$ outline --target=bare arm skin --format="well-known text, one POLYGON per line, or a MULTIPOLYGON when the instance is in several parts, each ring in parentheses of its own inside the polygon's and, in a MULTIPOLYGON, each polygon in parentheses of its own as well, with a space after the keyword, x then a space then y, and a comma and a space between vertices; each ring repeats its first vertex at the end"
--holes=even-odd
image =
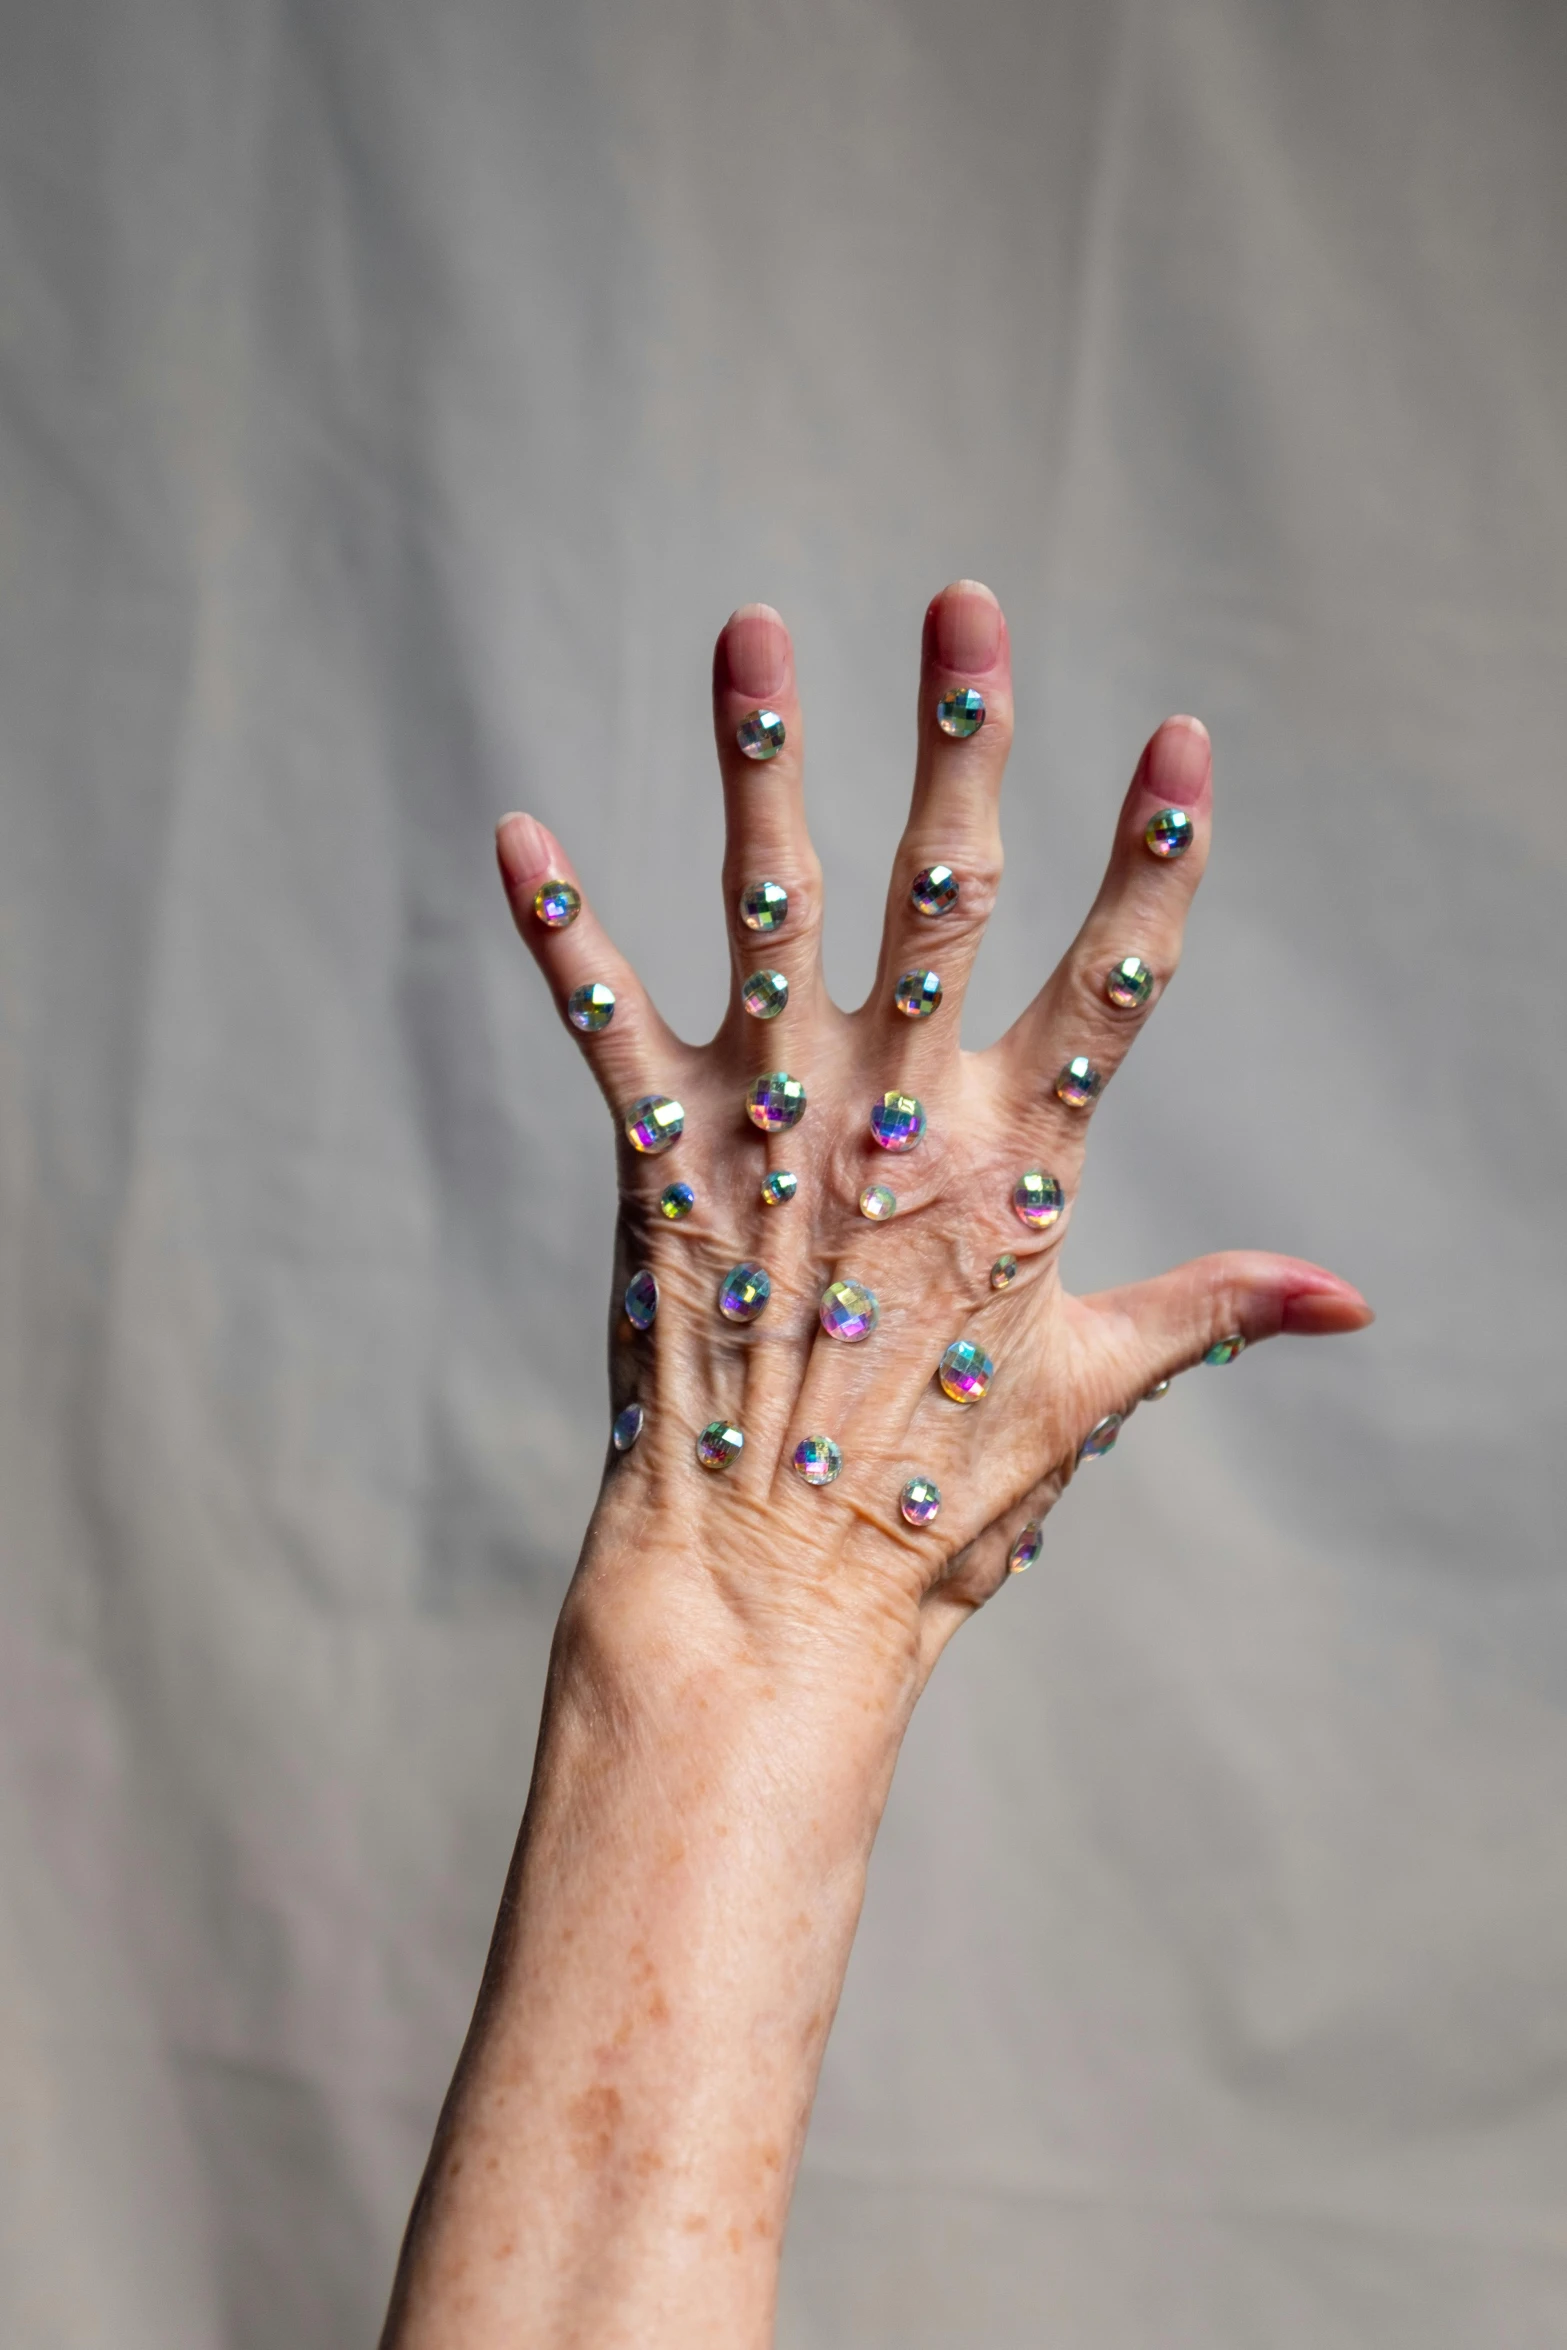
POLYGON ((988 590, 960 582, 925 617, 913 807, 894 864, 879 971, 867 1004, 847 1015, 826 997, 819 960, 822 878, 803 817, 801 720, 788 633, 765 606, 735 615, 715 654, 715 725, 728 820, 724 878, 735 982, 719 1035, 700 1050, 674 1038, 588 908, 550 929, 533 912, 541 882, 578 879, 558 844, 530 817, 507 818, 497 848, 512 911, 561 1007, 589 981, 615 990, 613 1020, 581 1041, 616 1117, 622 1191, 611 1338, 613 1404, 645 1407, 641 1438, 610 1463, 558 1630, 532 1788, 475 2015, 409 2226, 382 2350, 762 2350, 772 2339, 780 2243, 823 2050, 859 1915, 869 1854, 910 1712, 948 1638, 1008 1580, 1009 1559, 1067 1486, 1088 1432, 1227 1339, 1356 1330, 1371 1318, 1358 1293, 1321 1268, 1268 1254, 1214 1256, 1127 1289, 1074 1298, 1059 1265, 1093 1112, 1058 1096, 1057 1072, 1083 1054, 1107 1084, 1173 972, 1212 825, 1209 739, 1194 719, 1168 720, 1144 751, 1118 821, 1106 879, 1077 939, 1010 1032, 984 1054, 959 1049, 962 992, 1000 881, 999 795, 1012 721, 1007 628, 988 590), (761 1071, 786 1071, 805 1082, 809 1111, 792 1129, 763 1134, 744 1115, 745 1090, 761 1071), (860 1344, 825 1334, 817 1309, 828 1282, 853 1275, 876 1293, 880 1325, 860 1344), (642 1157, 625 1140, 624 1113, 646 1094, 678 1099, 686 1130, 667 1154, 642 1157), (933 1374, 944 1347, 971 1338, 995 1366, 982 1402, 952 1401, 933 1374), (919 1098, 929 1129, 907 1155, 878 1147, 868 1112, 890 1090, 919 1098), (747 1326, 720 1317, 720 1284, 742 1262, 766 1267, 772 1295, 747 1326), (1065 1209, 1043 1230, 1018 1220, 1012 1190, 1027 1168, 1059 1177, 1065 1209), (784 719, 785 747, 765 765, 741 756, 736 729, 760 704, 784 719), (797 1443, 816 1433, 842 1448, 842 1474, 814 1489, 790 1466, 797 1443), (744 1431, 744 1451, 716 1475, 697 1465, 695 1437, 720 1417, 744 1431), (936 703, 955 686, 984 695, 985 723, 966 740, 942 732, 936 703), (769 933, 740 920, 741 892, 762 879, 784 885, 788 916, 769 933), (930 1017, 906 1018, 893 1001, 900 974, 933 966, 943 992, 930 1017), (910 902, 915 875, 940 863, 959 877, 957 906, 933 917, 910 902), (742 983, 760 968, 788 978, 787 1007, 765 1024, 745 1010, 742 983), (1164 861, 1145 844, 1149 819, 1174 806, 1192 819, 1190 849, 1164 861), (658 1283, 657 1320, 639 1332, 620 1309, 628 1280, 646 1268, 658 1283), (1145 1003, 1117 1004, 1106 975, 1135 954, 1153 974, 1145 1003), (944 1497, 932 1522, 907 1522, 899 1493, 923 1475, 944 1497), (895 1191, 897 1214, 876 1224, 857 1205, 876 1181, 895 1191), (670 1223, 656 1203, 674 1179, 696 1191, 694 1209, 670 1223), (762 1203, 768 1168, 797 1175, 793 1199, 762 1203), (1016 1277, 992 1286, 1003 1253, 1017 1257, 1016 1277))

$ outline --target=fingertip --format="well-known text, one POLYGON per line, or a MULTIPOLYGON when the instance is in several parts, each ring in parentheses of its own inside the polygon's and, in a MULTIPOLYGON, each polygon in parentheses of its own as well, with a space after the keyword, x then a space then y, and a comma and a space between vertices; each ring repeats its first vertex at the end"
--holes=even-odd
POLYGON ((1139 767, 1141 787, 1163 805, 1191 809, 1205 805, 1211 795, 1212 749, 1209 733, 1202 721, 1193 716, 1179 715, 1165 720, 1150 739, 1139 767))
POLYGON ((776 609, 762 602, 740 606, 729 618, 716 643, 714 661, 714 693, 729 691, 755 702, 780 694, 788 682, 792 650, 788 629, 776 609))
POLYGON ((1000 661, 1007 635, 1005 619, 998 599, 985 583, 963 578, 944 587, 928 605, 924 625, 924 656, 927 663, 972 676, 983 676, 994 670, 1000 661))
POLYGON ((544 878, 572 878, 558 843, 543 825, 531 815, 515 811, 501 818, 496 830, 496 854, 501 873, 508 886, 520 890, 528 889, 544 878))
POLYGON ((1375 1318, 1374 1310, 1359 1293, 1345 1284, 1330 1290, 1309 1290, 1287 1296, 1282 1302, 1280 1329, 1286 1335, 1317 1335, 1350 1334, 1369 1326, 1375 1318))

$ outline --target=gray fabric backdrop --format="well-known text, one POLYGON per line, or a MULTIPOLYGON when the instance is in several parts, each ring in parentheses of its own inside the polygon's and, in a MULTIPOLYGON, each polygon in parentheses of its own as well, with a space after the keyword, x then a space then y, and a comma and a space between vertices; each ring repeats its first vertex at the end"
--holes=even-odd
POLYGON ((15 2350, 338 2350, 373 2339, 399 2228, 467 2013, 528 1770, 546 1643, 601 1457, 610 1148, 598 1102, 509 929, 491 865, 491 821, 521 803, 558 827, 676 1023, 703 1031, 725 982, 705 670, 713 631, 740 598, 773 599, 797 629, 836 980, 858 992, 906 787, 919 613, 945 577, 983 575, 1008 603, 1020 669, 1007 888, 973 996, 973 1032, 993 1034, 1052 960, 1092 885, 1130 761, 1161 713, 1199 710, 1217 739, 1219 840, 1180 983, 1102 1112, 1071 1264, 1082 1286, 1232 1241, 1318 1255, 1368 1288, 1382 1319, 1361 1342, 1281 1347, 1186 1383, 1069 1496, 1042 1567, 962 1637, 911 1734, 826 2075, 787 2257, 786 2350, 1530 2350, 1567 2340, 1567 1613, 1562 1570, 1564 624, 1567 620, 1567 10, 1526 0, 620 0, 9 0, 0 13, 0 742, 0 1362, 0 2340, 15 2350))

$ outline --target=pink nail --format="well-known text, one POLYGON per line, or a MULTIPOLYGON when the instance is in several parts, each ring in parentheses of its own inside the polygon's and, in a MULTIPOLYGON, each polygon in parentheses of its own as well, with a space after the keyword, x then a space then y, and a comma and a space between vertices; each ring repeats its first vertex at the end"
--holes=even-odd
POLYGON ((1149 745, 1144 783, 1147 790, 1167 805, 1185 808, 1200 806, 1208 796, 1212 762, 1210 738, 1199 720, 1183 716, 1165 722, 1149 745))
POLYGON ((1284 1335, 1318 1335, 1349 1332, 1362 1326, 1374 1316, 1365 1301, 1353 1290, 1341 1289, 1330 1291, 1307 1291, 1286 1298, 1282 1303, 1280 1327, 1284 1335))
POLYGON ((498 842, 504 841, 506 858, 522 883, 550 875, 555 852, 550 837, 536 819, 527 814, 515 813, 502 819, 497 829, 498 842))
POLYGON ((1002 623, 1000 606, 990 591, 978 582, 960 581, 942 591, 932 604, 933 646, 936 661, 945 668, 978 676, 993 669, 1000 651, 1002 623))
POLYGON ((771 606, 755 604, 740 608, 727 623, 719 644, 730 688, 740 696, 759 701, 780 691, 786 682, 789 640, 782 618, 771 606))

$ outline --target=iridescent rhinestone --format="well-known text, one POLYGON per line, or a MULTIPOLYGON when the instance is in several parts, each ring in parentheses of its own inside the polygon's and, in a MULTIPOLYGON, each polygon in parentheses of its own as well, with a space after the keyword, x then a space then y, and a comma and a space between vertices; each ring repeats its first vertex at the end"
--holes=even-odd
POLYGON ((1226 1365, 1235 1360, 1246 1348, 1248 1342, 1244 1334, 1234 1333, 1217 1342, 1207 1350, 1202 1359, 1205 1364, 1216 1366, 1226 1365))
POLYGON ((922 1105, 915 1097, 896 1091, 889 1091, 870 1109, 870 1129, 873 1137, 883 1150, 898 1154, 910 1152, 918 1146, 926 1131, 926 1115, 922 1105))
POLYGON ((1169 1394, 1171 1385, 1170 1379, 1166 1378, 1155 1383, 1143 1396, 1142 1401, 1152 1401, 1161 1400, 1169 1394))
POLYGON ((1077 1457, 1079 1461, 1099 1458, 1109 1453, 1115 1446, 1123 1425, 1123 1414, 1112 1412, 1096 1423, 1082 1443, 1077 1457))
POLYGON ((941 731, 949 737, 969 738, 984 724, 986 707, 983 694, 976 689, 954 687, 939 699, 936 710, 937 722, 941 731))
POLYGON ((786 1006, 789 994, 789 985, 785 974, 772 970, 761 970, 750 975, 743 983, 742 1000, 748 1013, 759 1020, 769 1021, 777 1017, 786 1006))
POLYGON ((851 1343, 865 1340, 875 1331, 879 1318, 879 1306, 874 1294, 862 1284, 851 1278, 834 1280, 823 1292, 819 1307, 821 1325, 827 1334, 851 1343))
POLYGON ((612 1428, 612 1442, 615 1452, 623 1454, 635 1445, 643 1430, 645 1417, 643 1405, 633 1402, 624 1407, 615 1417, 612 1428))
POLYGON ((928 1018, 938 1007, 942 997, 942 988, 938 973, 928 969, 915 969, 902 974, 895 985, 894 1000, 897 1009, 905 1016, 912 1019, 928 1018))
POLYGON ((1116 963, 1106 975, 1105 992, 1108 1000, 1118 1008, 1129 1010, 1139 1008, 1147 1003, 1153 987, 1153 971, 1138 955, 1128 955, 1116 963))
POLYGON ((598 1033, 607 1027, 614 1015, 616 1000, 613 990, 601 982, 589 982, 574 989, 568 1000, 568 1017, 574 1028, 585 1033, 598 1033))
POLYGON ((643 1155, 659 1155, 671 1147, 683 1134, 684 1114, 682 1105, 668 1097, 648 1096, 637 1101, 626 1114, 624 1128, 628 1140, 634 1149, 643 1155))
POLYGON ((575 921, 581 909, 581 896, 572 884, 557 878, 550 878, 541 884, 533 897, 533 909, 537 919, 551 929, 565 928, 575 921))
POLYGON ((738 746, 745 757, 755 762, 771 761, 783 747, 786 737, 785 722, 777 712, 764 708, 751 712, 740 724, 736 736, 738 746))
POLYGON ((1012 1206, 1020 1221, 1033 1230, 1046 1230, 1058 1220, 1064 1207, 1064 1190, 1057 1176, 1038 1169, 1030 1169, 1018 1178, 1012 1194, 1012 1206))
POLYGON ((937 864, 918 872, 911 887, 911 901, 916 910, 933 919, 950 913, 958 903, 959 883, 954 871, 946 864, 937 864))
POLYGON ((842 1453, 836 1442, 829 1437, 819 1435, 802 1439, 792 1454, 792 1466, 805 1482, 816 1487, 825 1486, 836 1479, 842 1469, 842 1453))
POLYGON ((897 1203, 895 1194, 888 1186, 881 1184, 870 1184, 862 1190, 858 1202, 860 1213, 871 1221, 889 1221, 896 1213, 897 1203))
POLYGON ((1182 809, 1167 808, 1155 814, 1145 828, 1144 839, 1147 847, 1154 856, 1165 861, 1171 861, 1184 855, 1193 842, 1195 830, 1192 819, 1182 809))
POLYGON ((791 1128, 803 1117, 807 1104, 806 1090, 802 1082, 782 1071, 759 1074, 746 1094, 746 1110, 751 1121, 760 1129, 771 1132, 791 1128))
POLYGON ((964 1404, 975 1404, 986 1396, 994 1371, 993 1362, 974 1341, 957 1339, 945 1348, 938 1367, 938 1377, 944 1393, 953 1401, 964 1404))
POLYGON ((786 918, 788 903, 787 893, 783 886, 771 880, 762 880, 749 885, 743 893, 739 902, 740 917, 745 926, 753 931, 770 932, 780 927, 786 918))
POLYGON ((1102 1090, 1103 1080, 1101 1073, 1085 1056, 1077 1055, 1067 1062, 1058 1074, 1054 1088, 1057 1098, 1068 1106, 1078 1109, 1089 1107, 1102 1090))
POLYGON ((666 1186, 659 1196, 658 1203, 659 1211, 666 1220, 679 1221, 690 1214, 696 1202, 696 1194, 690 1185, 680 1182, 676 1182, 666 1186))
POLYGON ((924 1526, 935 1520, 941 1505, 941 1493, 934 1480, 918 1475, 908 1481, 900 1494, 899 1505, 902 1516, 911 1525, 924 1526))
POLYGON ((798 1188, 798 1179, 793 1172, 786 1170, 771 1170, 764 1177, 759 1191, 762 1203, 771 1206, 785 1204, 794 1197, 798 1188))
POLYGON ((768 1303, 771 1289, 770 1278, 764 1268, 756 1264, 744 1263, 732 1267, 721 1285, 718 1300, 720 1312, 728 1320, 739 1323, 748 1323, 757 1319, 768 1303))
POLYGON ((656 1278, 650 1270, 643 1269, 634 1274, 624 1293, 624 1308, 628 1319, 637 1330, 644 1331, 651 1327, 658 1311, 659 1295, 656 1278))
POLYGON ((1043 1535, 1041 1521, 1035 1520, 1027 1523, 1022 1529, 1010 1549, 1007 1563, 1009 1572, 1014 1574, 1026 1571, 1036 1562, 1042 1548, 1043 1535))
POLYGON ((720 1419, 706 1425, 696 1441, 696 1457, 704 1469, 715 1472, 725 1470, 743 1450, 745 1438, 739 1427, 728 1421, 720 1419))
POLYGON ((990 1271, 990 1285, 993 1291, 1001 1291, 1010 1287, 1017 1277, 1018 1261, 1015 1255, 1007 1252, 998 1257, 990 1271))

